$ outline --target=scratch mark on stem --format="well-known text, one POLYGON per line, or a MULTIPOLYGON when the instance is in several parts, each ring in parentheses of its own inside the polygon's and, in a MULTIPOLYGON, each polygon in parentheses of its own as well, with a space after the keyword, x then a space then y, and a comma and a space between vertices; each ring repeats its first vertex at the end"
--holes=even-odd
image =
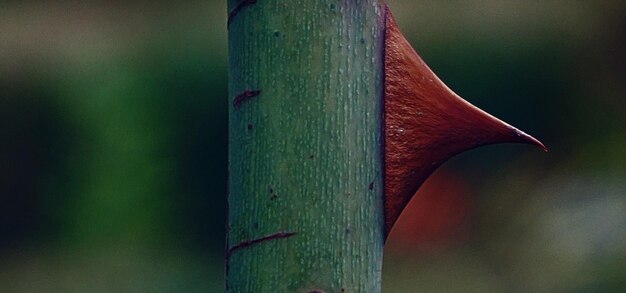
POLYGON ((228 253, 232 255, 233 251, 249 247, 256 244, 271 240, 287 238, 295 235, 298 233, 292 232, 280 232, 276 233, 259 238, 251 240, 244 241, 234 246, 229 249, 228 253))
POLYGON ((235 108, 239 108, 240 104, 245 101, 249 99, 257 96, 260 95, 261 91, 259 90, 246 90, 246 91, 236 96, 234 100, 233 101, 233 105, 235 108))
POLYGON ((236 6, 229 14, 227 22, 227 26, 229 26, 234 17, 246 6, 254 4, 258 3, 257 2, 257 0, 242 0, 244 1, 239 2, 236 6))

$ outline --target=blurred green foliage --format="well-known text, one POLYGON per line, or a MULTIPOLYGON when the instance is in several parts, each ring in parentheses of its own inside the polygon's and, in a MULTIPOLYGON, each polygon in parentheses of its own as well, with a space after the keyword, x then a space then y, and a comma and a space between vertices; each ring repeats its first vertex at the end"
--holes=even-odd
MULTIPOLYGON (((208 292, 221 292, 227 173, 227 51, 225 1, 192 1, 177 3, 132 1, 127 3, 10 1, 0 4, 0 232, 0 291, 7 292, 208 292)), ((626 105, 625 6, 619 1, 542 3, 486 1, 440 3, 400 0, 389 3, 416 49, 442 79, 467 100, 543 140, 552 151, 546 155, 522 146, 495 146, 473 151, 451 160, 443 171, 471 185, 464 193, 473 216, 457 233, 464 236, 428 252, 387 250, 384 274, 385 292, 411 292, 421 289, 438 292, 477 291, 617 291, 626 287, 626 105)))

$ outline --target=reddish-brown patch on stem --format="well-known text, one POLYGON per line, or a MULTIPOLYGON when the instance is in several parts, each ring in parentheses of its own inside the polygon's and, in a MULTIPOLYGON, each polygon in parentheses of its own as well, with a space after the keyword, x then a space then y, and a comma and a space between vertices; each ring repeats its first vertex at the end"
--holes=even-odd
POLYGON ((227 26, 229 26, 234 17, 245 7, 249 5, 256 4, 257 2, 257 0, 244 0, 240 2, 236 5, 236 6, 229 14, 227 22, 227 26))
POLYGON ((457 95, 438 78, 418 55, 400 31, 391 13, 387 8, 384 56, 384 102, 385 162, 384 202, 385 238, 402 211, 419 187, 436 168, 451 157, 466 150, 489 144, 509 142, 533 144, 547 150, 541 142, 474 106, 457 95))
POLYGON ((257 96, 260 95, 261 91, 259 90, 246 90, 246 91, 236 96, 234 100, 233 101, 233 105, 235 108, 239 108, 240 104, 249 99, 257 96))

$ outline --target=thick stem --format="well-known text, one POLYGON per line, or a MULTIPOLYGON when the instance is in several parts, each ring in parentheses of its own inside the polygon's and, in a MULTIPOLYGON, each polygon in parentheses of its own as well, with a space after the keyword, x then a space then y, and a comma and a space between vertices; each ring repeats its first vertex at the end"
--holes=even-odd
POLYGON ((383 243, 383 86, 384 4, 378 0, 355 1, 309 0, 276 1, 270 0, 229 0, 229 115, 229 165, 230 179, 227 269, 227 292, 380 292, 383 243))

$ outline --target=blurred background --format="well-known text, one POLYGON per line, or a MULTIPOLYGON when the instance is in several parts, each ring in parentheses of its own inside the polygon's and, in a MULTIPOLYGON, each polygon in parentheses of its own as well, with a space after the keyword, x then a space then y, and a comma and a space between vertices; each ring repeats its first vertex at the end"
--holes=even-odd
MULTIPOLYGON (((189 1, 178 3, 162 1, 0 1, 0 292, 221 292, 223 288, 223 257, 227 167, 227 60, 226 1, 189 1)), ((542 140, 551 150, 546 154, 530 146, 510 145, 489 146, 457 156, 437 171, 417 194, 393 231, 386 247, 383 277, 384 292, 587 292, 626 291, 626 16, 624 1, 431 1, 396 0, 389 3, 403 31, 432 69, 454 90, 469 101, 542 140)))

